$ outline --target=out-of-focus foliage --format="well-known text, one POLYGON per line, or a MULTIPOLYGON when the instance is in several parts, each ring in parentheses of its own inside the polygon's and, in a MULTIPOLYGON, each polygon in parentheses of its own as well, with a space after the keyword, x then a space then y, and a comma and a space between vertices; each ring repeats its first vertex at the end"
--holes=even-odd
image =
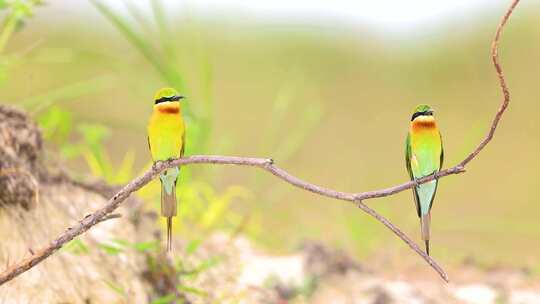
POLYGON ((21 58, 25 52, 5 54, 5 49, 7 44, 14 32, 21 29, 25 25, 25 20, 33 16, 35 7, 41 4, 43 2, 39 0, 0 0, 0 12, 6 12, 2 22, 0 32, 0 88, 8 77, 9 68, 16 64, 21 58))

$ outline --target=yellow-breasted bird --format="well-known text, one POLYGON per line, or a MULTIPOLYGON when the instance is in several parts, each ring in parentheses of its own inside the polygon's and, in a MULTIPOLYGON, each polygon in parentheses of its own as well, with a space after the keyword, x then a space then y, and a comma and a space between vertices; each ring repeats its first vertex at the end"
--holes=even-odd
MULTIPOLYGON (((184 152, 185 138, 185 125, 182 117, 182 113, 180 101, 183 97, 173 88, 162 88, 155 93, 153 111, 147 127, 148 135, 148 143, 152 158, 154 162, 159 161, 182 157, 184 152)), ((176 216, 177 212, 176 189, 176 185, 179 174, 179 167, 168 169, 161 173, 159 177, 161 182, 161 215, 167 218, 167 250, 171 250, 172 230, 172 217, 176 216)))
MULTIPOLYGON (((421 104, 416 107, 412 115, 408 135, 406 140, 405 157, 407 169, 410 176, 411 180, 416 180, 440 171, 443 163, 443 149, 441 136, 433 115, 434 111, 429 105, 421 104)), ((420 217, 422 238, 425 242, 426 252, 429 256, 430 225, 431 219, 431 210, 434 198, 437 190, 438 180, 434 180, 417 186, 413 188, 414 199, 418 215, 420 217)))

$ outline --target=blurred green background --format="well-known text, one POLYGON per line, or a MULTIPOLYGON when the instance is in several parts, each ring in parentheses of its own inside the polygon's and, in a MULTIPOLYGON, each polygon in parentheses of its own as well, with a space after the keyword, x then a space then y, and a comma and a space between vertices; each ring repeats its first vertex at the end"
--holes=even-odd
MULTIPOLYGON (((112 7, 98 0, 67 5, 67 1, 54 1, 33 7, 38 1, 14 1, 20 5, 3 7, 4 21, 1 37, 0 100, 26 108, 40 123, 46 134, 50 162, 65 164, 79 178, 103 178, 112 183, 125 183, 149 165, 146 137, 146 123, 151 111, 153 92, 162 86, 176 86, 187 96, 188 144, 186 154, 215 154, 272 157, 280 167, 309 182, 344 191, 368 191, 398 184, 407 180, 403 149, 411 111, 418 102, 433 105, 444 138, 445 166, 453 166, 475 147, 485 133, 502 98, 489 53, 490 43, 507 1, 503 0, 451 19, 399 31, 329 21, 258 18, 241 13, 200 15, 186 9, 172 9, 157 1, 125 1, 112 7)), ((470 258, 484 266, 507 265, 540 270, 540 195, 538 151, 540 147, 539 98, 536 90, 540 72, 540 5, 531 0, 516 11, 503 35, 500 56, 513 99, 491 144, 469 165, 467 174, 442 179, 433 210, 432 254, 444 263, 456 265, 470 258)), ((175 225, 177 238, 198 239, 216 230, 247 234, 261 246, 275 252, 289 252, 306 239, 323 240, 362 259, 366 257, 423 263, 384 227, 349 204, 300 191, 257 169, 200 165, 184 168, 179 193, 181 200, 181 215, 175 225)), ((419 225, 410 191, 367 202, 418 241, 419 225)), ((159 190, 154 183, 139 194, 151 208, 158 208, 159 190)))

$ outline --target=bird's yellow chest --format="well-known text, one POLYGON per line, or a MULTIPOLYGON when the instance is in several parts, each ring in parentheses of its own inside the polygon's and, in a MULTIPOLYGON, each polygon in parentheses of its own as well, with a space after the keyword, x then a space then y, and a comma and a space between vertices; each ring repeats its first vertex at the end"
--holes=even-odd
POLYGON ((440 134, 433 118, 431 117, 420 117, 411 122, 410 133, 410 147, 411 167, 415 176, 424 176, 433 173, 433 171, 440 169, 441 163, 442 144, 440 134))
POLYGON ((411 145, 413 149, 426 144, 433 144, 440 143, 440 135, 439 130, 432 115, 425 117, 420 117, 411 122, 410 130, 411 138, 411 145))
POLYGON ((411 128, 411 145, 413 149, 421 147, 419 146, 436 144, 440 143, 440 134, 438 129, 436 126, 424 127, 417 128, 411 128))
POLYGON ((147 128, 148 134, 148 140, 152 158, 154 161, 180 157, 183 149, 185 128, 178 103, 162 104, 155 105, 147 128))

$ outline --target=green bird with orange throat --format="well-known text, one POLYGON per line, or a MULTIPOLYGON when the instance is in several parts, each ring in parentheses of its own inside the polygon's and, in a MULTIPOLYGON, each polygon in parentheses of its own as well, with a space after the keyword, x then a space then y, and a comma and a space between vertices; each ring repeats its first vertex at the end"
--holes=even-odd
MULTIPOLYGON (((164 88, 157 91, 154 98, 154 104, 152 113, 147 127, 148 135, 148 143, 152 158, 154 162, 167 160, 182 157, 184 153, 185 139, 185 126, 182 114, 181 99, 184 99, 174 88, 164 88)), ((167 250, 170 251, 172 246, 172 218, 177 215, 176 186, 180 171, 178 167, 166 169, 159 176, 161 183, 161 215, 167 218, 167 250)))
MULTIPOLYGON (((441 136, 434 117, 434 111, 429 105, 421 104, 416 107, 412 115, 408 135, 406 141, 405 157, 407 169, 411 180, 416 180, 431 175, 440 171, 443 163, 443 149, 441 136)), ((421 225, 421 234, 426 246, 426 252, 429 256, 430 227, 431 221, 431 211, 439 180, 435 180, 413 187, 414 200, 421 225)))

